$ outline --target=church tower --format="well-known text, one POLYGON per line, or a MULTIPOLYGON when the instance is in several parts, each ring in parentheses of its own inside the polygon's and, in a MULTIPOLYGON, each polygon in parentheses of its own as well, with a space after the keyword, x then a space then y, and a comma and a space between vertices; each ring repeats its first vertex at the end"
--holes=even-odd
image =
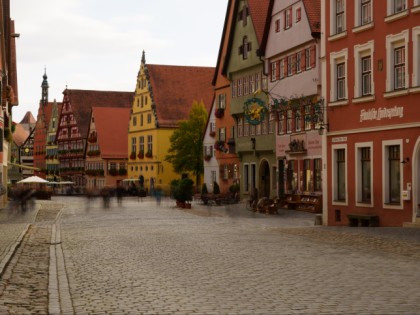
POLYGON ((46 70, 46 68, 43 77, 43 79, 41 87, 42 89, 42 94, 41 103, 44 107, 45 106, 48 104, 48 91, 49 87, 47 79, 46 70))

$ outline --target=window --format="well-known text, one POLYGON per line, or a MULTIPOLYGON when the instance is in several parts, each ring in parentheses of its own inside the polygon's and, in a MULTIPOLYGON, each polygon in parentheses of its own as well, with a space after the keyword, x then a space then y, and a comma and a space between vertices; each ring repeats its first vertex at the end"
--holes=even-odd
POLYGON ((395 49, 394 50, 394 89, 400 89, 405 88, 405 47, 399 47, 395 49))
POLYGON ((248 76, 245 76, 243 79, 243 93, 244 95, 248 95, 249 93, 249 87, 248 76))
POLYGON ((271 82, 272 82, 276 81, 277 77, 277 61, 271 63, 271 82))
POLYGON ((286 115, 287 115, 286 120, 287 120, 286 123, 286 131, 287 133, 291 133, 292 131, 293 115, 293 114, 292 110, 288 109, 286 115))
POLYGON ((361 0, 361 18, 360 25, 365 25, 370 23, 371 21, 371 0, 361 0))
MULTIPOLYGON (((372 60, 373 56, 374 44, 373 40, 365 44, 359 45, 354 46, 355 70, 355 87, 354 96, 357 98, 369 96, 372 96, 374 90, 373 85, 372 60)), ((365 100, 359 100, 361 102, 365 100)), ((371 98, 366 99, 370 100, 371 98)))
POLYGON ((250 129, 249 126, 249 122, 246 120, 244 120, 244 136, 249 136, 250 129))
POLYGON ((133 118, 133 126, 136 126, 137 124, 137 118, 135 115, 133 118))
POLYGON ((147 115, 147 122, 149 125, 152 121, 152 115, 153 114, 149 113, 147 115))
POLYGON ((288 56, 287 59, 287 76, 291 76, 293 73, 293 60, 292 56, 288 56))
POLYGON ((280 19, 281 18, 275 20, 275 31, 276 33, 280 32, 281 27, 279 26, 281 25, 280 22, 281 22, 280 19))
POLYGON ((256 91, 255 87, 255 83, 254 81, 255 77, 254 75, 250 75, 249 78, 249 87, 250 93, 254 93, 256 91))
POLYGON ((284 78, 285 72, 285 59, 281 59, 280 62, 279 78, 282 79, 284 78))
POLYGON ((335 20, 336 22, 336 26, 335 33, 337 34, 342 32, 345 30, 344 23, 345 14, 344 5, 344 0, 336 0, 336 16, 335 20))
POLYGON ((346 48, 339 52, 334 52, 330 54, 330 102, 336 102, 341 101, 346 99, 348 94, 347 91, 347 85, 346 74, 347 60, 348 52, 346 48))
POLYGON ((134 137, 130 140, 132 140, 131 147, 131 152, 137 153, 136 152, 136 138, 134 137))
POLYGON ((143 152, 144 154, 144 136, 140 136, 139 139, 139 152, 143 152))
POLYGON ((232 92, 232 97, 236 97, 237 95, 237 84, 235 80, 233 80, 232 83, 231 94, 232 92))
POLYGON ((258 74, 255 74, 255 90, 258 90, 260 88, 261 84, 261 77, 260 73, 256 73, 258 74))
POLYGON ((302 56, 302 52, 298 52, 296 55, 296 73, 300 73, 302 70, 302 66, 301 62, 302 56))
POLYGON ((244 36, 242 42, 242 46, 239 47, 239 54, 242 55, 243 59, 248 59, 249 52, 251 51, 252 47, 251 43, 248 40, 247 36, 244 36))
POLYGON ((389 204, 400 205, 401 201, 401 173, 400 166, 401 168, 400 155, 400 145, 389 145, 385 147, 385 173, 384 171, 385 178, 385 202, 389 204))
POLYGON ((143 114, 140 114, 140 126, 143 126, 144 121, 143 118, 143 114))
POLYGON ((292 9, 291 7, 285 10, 285 29, 289 29, 292 25, 292 9))
POLYGON ((404 11, 406 8, 406 0, 393 0, 393 13, 395 14, 404 11))
MULTIPOLYGON (((420 26, 418 26, 413 28, 412 34, 413 42, 413 56, 417 56, 417 58, 413 58, 413 73, 412 75, 413 87, 420 87, 420 26)), ((420 0, 418 0, 418 6, 420 10, 420 0)))
POLYGON ((297 8, 296 11, 296 23, 298 23, 301 19, 301 8, 297 8))
POLYGON ((334 158, 335 156, 335 182, 334 184, 335 188, 334 195, 334 199, 337 201, 346 201, 346 157, 345 159, 346 154, 345 149, 338 149, 333 153, 335 153, 334 158))
POLYGON ((279 112, 278 113, 278 133, 279 135, 284 133, 284 113, 285 112, 281 111, 279 112))
POLYGON ((222 108, 225 109, 226 107, 226 95, 224 94, 219 94, 218 97, 218 108, 222 108))
POLYGON ((295 161, 292 160, 288 162, 287 168, 286 183, 288 192, 289 191, 295 191, 297 188, 297 173, 295 170, 295 161))
POLYGON ((312 69, 311 68, 311 48, 306 48, 305 51, 305 64, 306 70, 312 69))
POLYGON ((356 154, 356 169, 357 191, 357 202, 366 203, 371 203, 372 197, 372 175, 371 171, 372 167, 371 154, 371 144, 361 144, 357 147, 356 154))
POLYGON ((295 110, 295 128, 296 132, 297 132, 301 131, 301 114, 300 109, 296 109, 298 110, 295 110))
POLYGON ((237 135, 238 137, 242 137, 243 135, 243 127, 244 129, 243 121, 243 117, 238 117, 237 120, 237 135))
POLYGON ((237 97, 242 96, 242 79, 238 79, 237 82, 237 88, 238 86, 237 92, 237 96, 239 96, 237 97))
POLYGON ((311 130, 312 124, 311 107, 310 105, 306 105, 304 108, 305 114, 304 120, 305 130, 311 130))
POLYGON ((153 137, 152 135, 148 135, 147 138, 147 142, 148 140, 147 146, 148 150, 147 151, 151 153, 153 152, 153 137))
POLYGON ((340 100, 345 99, 345 78, 346 80, 345 73, 345 63, 339 63, 341 64, 337 64, 337 72, 336 70, 337 76, 337 84, 336 88, 337 92, 337 100, 340 100))
POLYGON ((275 115, 274 113, 270 113, 269 116, 269 133, 271 134, 275 132, 274 127, 275 129, 275 115))
POLYGON ((371 57, 370 56, 362 58, 362 94, 363 96, 370 95, 371 93, 371 80, 372 82, 371 75, 371 57))
MULTIPOLYGON (((404 93, 404 91, 400 91, 406 89, 408 86, 408 68, 407 57, 408 51, 407 51, 409 36, 409 30, 406 30, 398 34, 392 35, 386 35, 386 53, 387 57, 386 64, 387 77, 386 79, 387 89, 386 87, 388 93, 391 93, 391 96, 398 95, 398 93, 404 93)), ((385 98, 387 95, 385 93, 385 98)))

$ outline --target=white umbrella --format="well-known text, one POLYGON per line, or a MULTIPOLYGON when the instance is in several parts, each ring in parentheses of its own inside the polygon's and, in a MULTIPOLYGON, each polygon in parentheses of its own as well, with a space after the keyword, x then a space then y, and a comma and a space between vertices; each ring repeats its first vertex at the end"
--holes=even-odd
POLYGON ((29 177, 17 182, 18 183, 49 183, 48 181, 44 179, 37 176, 31 176, 29 177))

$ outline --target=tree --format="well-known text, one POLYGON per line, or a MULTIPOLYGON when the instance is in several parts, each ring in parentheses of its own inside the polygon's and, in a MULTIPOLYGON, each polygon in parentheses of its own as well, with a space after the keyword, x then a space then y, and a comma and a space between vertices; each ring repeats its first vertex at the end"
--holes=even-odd
POLYGON ((196 187, 200 187, 200 180, 201 176, 204 172, 203 157, 203 148, 202 135, 206 125, 208 115, 203 103, 194 101, 187 120, 178 122, 179 128, 175 130, 170 139, 170 146, 168 153, 165 157, 165 160, 171 163, 175 172, 181 174, 187 172, 191 172, 195 177, 195 181, 196 187))

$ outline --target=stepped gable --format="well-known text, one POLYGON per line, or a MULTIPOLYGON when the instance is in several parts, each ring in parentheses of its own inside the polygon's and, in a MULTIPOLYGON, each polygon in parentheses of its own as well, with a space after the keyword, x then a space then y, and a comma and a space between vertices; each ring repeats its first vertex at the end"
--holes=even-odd
POLYGON ((311 29, 312 34, 316 33, 320 33, 321 29, 321 25, 320 21, 321 17, 321 1, 319 0, 303 0, 303 2, 305 9, 309 22, 311 29))
POLYGON ((126 158, 128 150, 128 143, 126 140, 128 127, 130 119, 131 108, 98 107, 92 107, 92 114, 95 119, 95 125, 102 158, 126 158))
POLYGON ((213 97, 214 90, 212 84, 212 79, 215 69, 214 67, 179 66, 167 65, 154 65, 147 64, 147 74, 150 85, 149 87, 152 100, 152 107, 155 111, 155 115, 157 119, 157 125, 160 127, 178 127, 178 121, 187 119, 194 100, 200 103, 202 100, 208 113, 209 112, 213 97))
POLYGON ((130 108, 132 107, 134 92, 110 91, 84 90, 72 89, 67 89, 62 93, 67 95, 76 120, 82 138, 87 138, 87 135, 90 123, 90 119, 92 107, 105 107, 130 108))

